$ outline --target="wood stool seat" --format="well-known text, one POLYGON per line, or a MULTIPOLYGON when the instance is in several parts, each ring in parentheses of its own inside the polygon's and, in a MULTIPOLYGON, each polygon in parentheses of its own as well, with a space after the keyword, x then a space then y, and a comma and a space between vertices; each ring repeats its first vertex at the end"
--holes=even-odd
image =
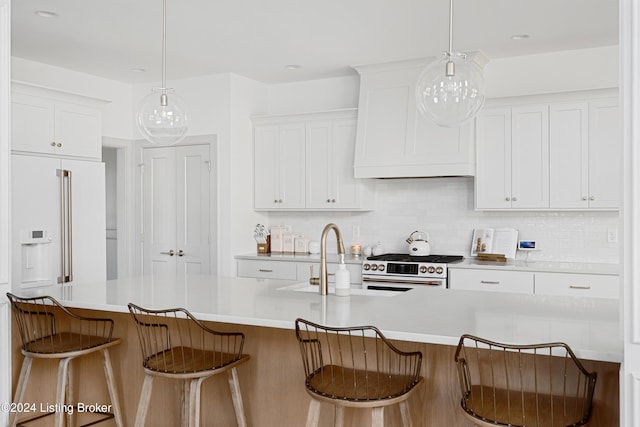
MULTIPOLYGON (((23 298, 7 293, 22 341, 21 351, 24 357, 14 399, 14 403, 22 403, 30 375, 33 359, 59 359, 56 392, 56 404, 58 408, 73 404, 73 372, 71 362, 75 358, 98 352, 102 353, 105 376, 113 413, 98 413, 105 417, 97 422, 113 418, 117 426, 123 426, 117 390, 109 353, 110 347, 120 344, 121 340, 112 336, 114 323, 112 319, 90 318, 80 316, 70 311, 50 296, 23 298)), ((55 413, 55 426, 63 426, 65 416, 62 410, 55 413)), ((9 425, 13 427, 18 423, 17 413, 11 413, 9 425)), ((66 413, 67 423, 71 425, 74 419, 73 413, 66 413)))
POLYGON ((249 355, 243 354, 244 333, 214 331, 206 326, 185 309, 181 308, 162 310, 154 310, 146 309, 130 303, 128 307, 136 324, 142 352, 145 377, 136 416, 135 426, 140 427, 144 425, 149 406, 154 376, 182 380, 184 389, 181 425, 200 426, 200 393, 202 382, 211 376, 227 372, 229 385, 234 406, 237 424, 242 427, 247 426, 236 367, 250 359, 249 355))
POLYGON ((320 402, 330 403, 336 407, 335 426, 343 426, 343 407, 372 409, 372 425, 381 427, 384 423, 384 407, 399 403, 403 426, 411 426, 411 419, 406 400, 417 390, 423 379, 420 375, 422 352, 402 352, 390 343, 377 328, 370 326, 339 328, 323 326, 301 319, 296 319, 296 335, 299 342, 306 376, 305 384, 307 391, 311 398, 307 420, 307 427, 318 426, 320 402))

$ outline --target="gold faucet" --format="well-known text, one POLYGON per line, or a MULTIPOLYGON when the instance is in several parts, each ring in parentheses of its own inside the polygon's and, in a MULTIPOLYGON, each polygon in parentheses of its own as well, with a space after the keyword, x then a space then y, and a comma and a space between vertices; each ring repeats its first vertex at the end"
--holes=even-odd
POLYGON ((319 285, 319 291, 320 295, 328 295, 328 280, 326 254, 326 242, 329 231, 333 229, 336 235, 337 243, 337 250, 341 257, 341 262, 344 262, 344 258, 345 252, 341 233, 338 227, 333 223, 329 223, 323 229, 321 237, 321 249, 320 270, 319 277, 311 277, 309 280, 310 284, 315 285, 319 285))

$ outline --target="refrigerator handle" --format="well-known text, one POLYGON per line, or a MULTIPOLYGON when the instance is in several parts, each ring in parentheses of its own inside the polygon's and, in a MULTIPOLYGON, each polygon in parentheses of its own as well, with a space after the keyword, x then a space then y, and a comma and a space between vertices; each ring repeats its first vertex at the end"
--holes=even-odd
POLYGON ((57 174, 60 178, 60 199, 61 231, 60 242, 61 240, 61 258, 60 256, 61 275, 58 279, 58 283, 66 283, 73 280, 72 267, 72 233, 71 226, 72 212, 71 175, 71 171, 62 169, 58 169, 57 174))

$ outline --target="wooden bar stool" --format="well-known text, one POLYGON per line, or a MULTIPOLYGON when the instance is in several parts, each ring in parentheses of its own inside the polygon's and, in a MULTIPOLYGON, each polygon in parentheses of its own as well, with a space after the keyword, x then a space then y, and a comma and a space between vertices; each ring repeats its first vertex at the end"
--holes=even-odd
POLYGON ((343 407, 372 408, 372 426, 384 426, 384 407, 398 403, 400 407, 403 426, 411 426, 411 417, 406 401, 424 379, 420 375, 422 352, 405 352, 398 350, 375 326, 350 327, 336 328, 319 325, 303 319, 297 319, 295 323, 296 333, 300 346, 306 378, 305 385, 311 399, 306 423, 307 427, 318 425, 321 401, 332 404, 336 407, 335 426, 343 426, 343 407))
POLYGON ((586 371, 569 346, 563 343, 534 344, 530 345, 511 345, 498 343, 469 335, 462 335, 455 355, 462 393, 461 410, 477 426, 550 427, 575 427, 587 424, 591 416, 593 396, 597 375, 586 371))
POLYGON ((208 328, 186 310, 182 308, 162 310, 149 310, 130 303, 128 306, 137 327, 142 352, 145 377, 137 412, 135 426, 139 427, 144 426, 152 389, 153 380, 156 376, 174 379, 183 381, 182 414, 181 425, 200 426, 200 393, 202 382, 213 375, 227 372, 237 423, 241 427, 246 426, 246 421, 236 367, 249 360, 249 355, 242 354, 244 342, 244 334, 218 332, 208 328))
MULTIPOLYGON (((14 399, 15 404, 23 403, 23 400, 34 359, 59 359, 56 393, 56 408, 62 408, 73 404, 73 373, 71 361, 78 357, 97 352, 102 352, 104 371, 113 412, 98 412, 104 416, 99 422, 113 418, 117 426, 123 426, 117 391, 108 348, 119 344, 122 340, 112 337, 114 322, 110 319, 86 318, 71 312, 50 296, 23 298, 7 292, 7 296, 10 301, 22 343, 22 353, 24 357, 14 399)), ((55 413, 55 426, 64 425, 65 411, 58 409, 55 413)), ((75 411, 66 411, 68 425, 73 425, 75 411)), ((17 422, 17 413, 11 413, 9 425, 13 427, 17 422)))

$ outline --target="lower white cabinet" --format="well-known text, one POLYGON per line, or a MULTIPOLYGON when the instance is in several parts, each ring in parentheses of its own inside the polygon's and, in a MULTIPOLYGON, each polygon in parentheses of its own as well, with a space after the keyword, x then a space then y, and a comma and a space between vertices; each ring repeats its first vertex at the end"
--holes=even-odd
POLYGON ((237 262, 237 276, 240 277, 263 278, 274 279, 293 280, 297 280, 297 267, 295 262, 283 261, 239 260, 237 262))
POLYGON ((534 294, 534 273, 530 272, 497 270, 491 269, 449 269, 449 288, 454 289, 486 291, 517 293, 530 294, 534 294))
POLYGON ((617 276, 584 274, 556 273, 535 273, 535 294, 585 297, 608 298, 616 299, 619 295, 619 281, 617 276))
MULTIPOLYGON (((308 281, 310 277, 318 277, 320 268, 319 262, 301 261, 282 261, 260 260, 250 260, 242 259, 237 261, 237 277, 261 278, 304 281, 308 281)), ((347 263, 346 267, 350 274, 350 283, 361 285, 361 264, 353 264, 347 263)), ((335 283, 335 273, 338 268, 339 263, 327 263, 327 270, 329 283, 335 283)))
POLYGON ((582 297, 603 298, 615 299, 619 297, 619 280, 617 275, 564 273, 524 271, 512 271, 492 269, 454 269, 448 269, 449 283, 449 288, 454 289, 519 293, 527 294, 582 297))

